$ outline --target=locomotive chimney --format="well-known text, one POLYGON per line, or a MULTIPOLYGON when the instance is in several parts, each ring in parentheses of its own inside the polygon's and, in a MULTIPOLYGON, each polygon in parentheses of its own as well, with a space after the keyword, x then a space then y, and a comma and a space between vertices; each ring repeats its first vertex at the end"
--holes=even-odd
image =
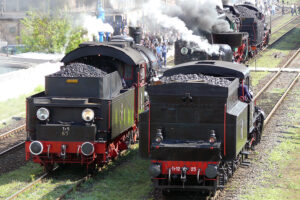
POLYGON ((134 40, 136 44, 140 44, 142 35, 142 31, 141 27, 134 27, 130 26, 129 29, 129 34, 134 40))

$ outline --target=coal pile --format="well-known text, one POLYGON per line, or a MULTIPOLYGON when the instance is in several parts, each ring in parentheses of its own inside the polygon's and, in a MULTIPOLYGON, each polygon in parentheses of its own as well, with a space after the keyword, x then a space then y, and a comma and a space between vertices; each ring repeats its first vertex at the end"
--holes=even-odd
POLYGON ((212 76, 208 76, 201 74, 177 74, 175 75, 166 77, 162 77, 161 80, 164 83, 184 82, 191 82, 195 81, 196 82, 200 82, 208 84, 213 85, 224 87, 228 87, 231 83, 232 82, 224 78, 221 78, 212 76))
POLYGON ((71 63, 71 64, 64 66, 63 66, 61 70, 49 76, 54 77, 103 77, 108 74, 107 73, 99 69, 92 66, 81 63, 71 63))
POLYGON ((242 22, 240 29, 241 32, 247 32, 249 33, 250 41, 250 45, 257 45, 261 43, 263 39, 264 35, 264 19, 256 10, 248 8, 248 7, 240 5, 239 5, 237 6, 236 7, 239 12, 240 12, 240 16, 242 19, 243 17, 242 22))
POLYGON ((244 6, 236 6, 237 9, 240 13, 240 17, 245 18, 255 18, 256 20, 257 16, 257 11, 256 11, 252 9, 250 9, 244 6))

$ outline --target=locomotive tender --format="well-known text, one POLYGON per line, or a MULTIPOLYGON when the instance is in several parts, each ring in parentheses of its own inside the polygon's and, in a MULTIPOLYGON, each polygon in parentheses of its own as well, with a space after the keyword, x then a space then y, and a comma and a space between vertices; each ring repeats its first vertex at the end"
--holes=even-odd
POLYGON ((217 83, 219 79, 229 81, 227 85, 212 84, 202 80, 158 82, 149 86, 147 90, 149 94, 150 102, 149 110, 140 114, 139 128, 140 132, 140 153, 142 157, 151 159, 151 165, 149 170, 156 187, 164 190, 191 190, 215 192, 218 188, 222 188, 233 173, 241 159, 247 154, 246 149, 255 145, 260 141, 263 126, 264 114, 259 108, 254 106, 254 102, 246 103, 239 100, 238 91, 240 83, 249 85, 249 69, 243 65, 222 61, 197 61, 182 64, 164 72, 163 77, 170 77, 181 75, 201 74, 207 76, 212 76, 217 79, 212 81, 217 83))
MULTIPOLYGON (((107 73, 107 75, 100 77, 58 77, 51 75, 46 77, 45 84, 45 91, 27 98, 27 117, 26 124, 27 128, 26 151, 26 157, 27 161, 32 155, 34 162, 39 163, 44 166, 46 170, 52 170, 54 163, 78 163, 86 166, 91 169, 103 164, 108 160, 117 156, 120 151, 126 149, 130 141, 135 140, 137 136, 137 130, 138 114, 144 111, 145 107, 144 96, 145 86, 149 78, 152 68, 158 67, 155 55, 148 49, 142 46, 136 45, 131 37, 127 37, 115 36, 110 42, 104 43, 96 43, 92 42, 81 44, 80 47, 66 55, 62 60, 65 66, 69 65, 76 67, 76 64, 93 66, 107 73)), ((139 39, 139 32, 135 32, 135 41, 139 39)))

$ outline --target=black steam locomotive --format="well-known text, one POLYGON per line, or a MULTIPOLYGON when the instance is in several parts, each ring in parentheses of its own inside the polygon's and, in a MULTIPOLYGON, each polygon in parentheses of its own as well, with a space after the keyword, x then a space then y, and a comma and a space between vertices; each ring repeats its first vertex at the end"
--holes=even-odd
POLYGON ((219 46, 219 53, 209 55, 202 51, 197 49, 197 45, 195 44, 180 40, 175 43, 175 65, 186 62, 200 60, 215 60, 234 61, 240 63, 244 63, 247 59, 252 57, 260 51, 264 46, 268 45, 271 31, 267 27, 265 16, 257 7, 249 3, 244 4, 236 5, 224 5, 224 9, 217 9, 220 19, 223 19, 227 21, 232 31, 230 32, 214 32, 214 29, 211 34, 200 31, 205 38, 213 45, 219 46))
MULTIPOLYGON (((140 45, 136 45, 131 37, 116 36, 106 43, 85 43, 75 50, 66 55, 62 60, 64 64, 62 71, 70 66, 77 71, 77 66, 84 67, 83 71, 88 67, 103 71, 102 77, 73 76, 73 75, 58 76, 54 74, 47 76, 45 82, 45 91, 27 98, 27 122, 26 159, 33 157, 33 161, 41 164, 48 170, 52 170, 54 163, 79 163, 92 169, 97 165, 101 165, 111 158, 116 157, 121 150, 126 149, 130 141, 136 140, 138 116, 145 108, 144 96, 145 86, 151 75, 151 70, 157 66, 156 56, 148 49, 140 45)), ((134 33, 136 44, 140 34, 137 28, 134 33)))
POLYGON ((238 165, 248 153, 246 148, 251 148, 260 141, 265 116, 263 111, 254 105, 254 102, 242 102, 237 93, 240 86, 249 85, 249 69, 243 65, 230 62, 209 60, 184 63, 164 72, 163 78, 148 87, 150 102, 149 110, 140 114, 139 126, 140 130, 140 153, 142 157, 151 159, 151 165, 149 170, 156 187, 164 190, 192 190, 214 192, 219 188, 223 187, 238 165))

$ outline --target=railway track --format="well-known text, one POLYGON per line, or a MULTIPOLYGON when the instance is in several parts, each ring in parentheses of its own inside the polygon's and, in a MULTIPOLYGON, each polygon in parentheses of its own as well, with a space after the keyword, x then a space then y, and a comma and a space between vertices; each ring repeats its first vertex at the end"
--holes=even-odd
MULTIPOLYGON (((16 198, 23 193, 27 191, 39 183, 41 183, 43 180, 44 179, 50 175, 51 174, 47 172, 47 173, 42 174, 41 176, 21 189, 17 191, 13 194, 7 198, 5 199, 7 200, 11 200, 16 198)), ((57 167, 52 170, 55 171, 59 168, 57 167)))
MULTIPOLYGON (((38 178, 25 186, 19 190, 18 190, 13 194, 5 199, 6 200, 11 200, 15 199, 26 192, 33 188, 33 187, 43 183, 43 181, 47 179, 47 178, 51 178, 51 174, 55 175, 56 174, 51 172, 51 173, 48 172, 43 174, 38 178)), ((99 172, 101 172, 102 168, 99 168, 95 173, 91 174, 86 174, 85 176, 78 178, 78 180, 73 183, 65 192, 57 197, 56 200, 60 200, 65 199, 67 195, 76 190, 83 184, 87 181, 95 177, 98 173, 99 172)), ((53 169, 53 172, 57 172, 59 170, 63 170, 58 166, 53 169)), ((128 150, 127 150, 120 152, 120 157, 123 157, 128 150)), ((118 164, 117 164, 118 166, 121 162, 122 164, 122 161, 118 164)), ((114 162, 116 161, 112 161, 110 162, 114 162)))
POLYGON ((25 141, 24 141, 22 142, 21 142, 12 146, 13 147, 10 147, 7 149, 1 152, 0 153, 0 157, 5 155, 13 151, 25 146, 25 141))
POLYGON ((26 130, 26 125, 24 124, 16 128, 14 128, 14 129, 0 135, 0 140, 2 140, 12 135, 17 134, 26 130))
MULTIPOLYGON (((0 141, 5 139, 13 135, 18 134, 19 134, 25 131, 26 127, 25 125, 26 124, 22 125, 16 128, 5 133, 0 135, 0 141)), ((1 152, 0 153, 0 157, 12 152, 13 151, 25 146, 25 141, 20 141, 22 142, 19 142, 15 144, 14 145, 9 147, 1 152)))

